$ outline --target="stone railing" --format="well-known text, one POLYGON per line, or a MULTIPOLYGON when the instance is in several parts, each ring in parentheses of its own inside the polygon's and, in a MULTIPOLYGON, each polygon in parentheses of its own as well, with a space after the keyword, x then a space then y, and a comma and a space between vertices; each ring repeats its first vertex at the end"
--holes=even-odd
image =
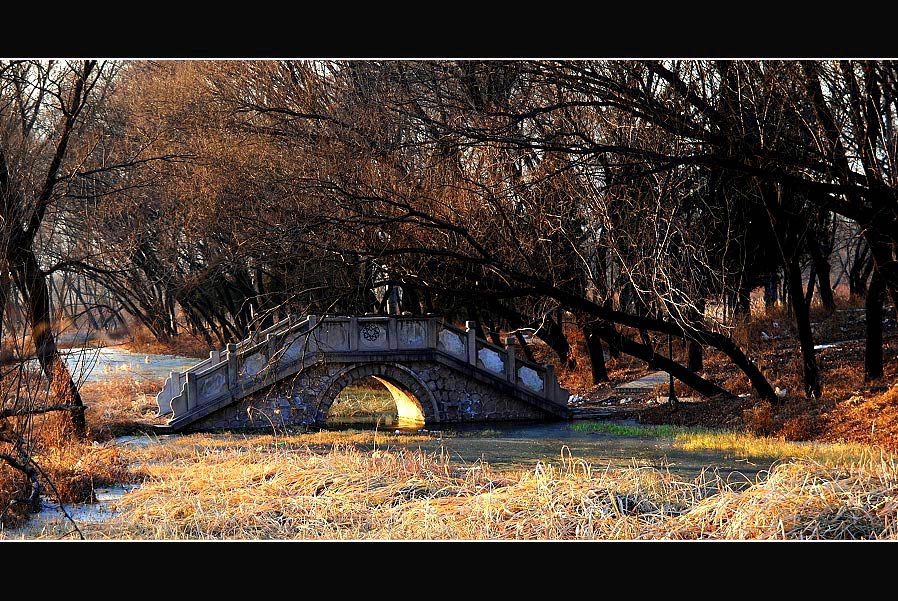
POLYGON ((559 404, 566 404, 570 394, 559 386, 554 371, 554 366, 537 364, 516 357, 514 344, 508 344, 504 348, 476 338, 475 322, 468 321, 464 331, 446 324, 439 324, 438 328, 436 349, 465 361, 481 370, 506 381, 517 388, 559 404))
MULTIPOLYGON (((192 387, 187 387, 188 381, 195 381, 202 377, 204 386, 208 387, 207 381, 214 378, 217 373, 230 373, 222 367, 232 363, 242 355, 246 355, 248 350, 260 346, 259 339, 267 339, 276 333, 284 335, 293 332, 303 331, 307 326, 308 319, 300 319, 291 315, 286 318, 238 343, 227 345, 227 350, 223 352, 216 350, 210 351, 210 357, 182 372, 170 372, 170 376, 165 380, 162 391, 156 397, 159 415, 164 415, 172 413, 172 400, 188 394, 192 387)), ((227 381, 228 387, 238 382, 235 376, 227 381)))
POLYGON ((212 351, 209 358, 182 373, 172 372, 157 397, 160 415, 172 414, 176 418, 228 396, 234 396, 262 385, 267 376, 269 383, 277 380, 281 371, 296 372, 295 368, 306 356, 324 353, 340 354, 343 360, 352 360, 352 354, 358 354, 359 360, 370 360, 375 354, 389 354, 392 361, 401 360, 396 354, 412 356, 423 351, 436 351, 468 364, 478 371, 527 393, 557 404, 566 405, 569 393, 559 386, 552 366, 536 364, 516 358, 513 344, 504 348, 475 338, 474 322, 467 322, 465 331, 444 323, 437 317, 375 316, 323 317, 312 315, 300 320, 292 316, 240 343, 227 345, 226 351, 212 351))

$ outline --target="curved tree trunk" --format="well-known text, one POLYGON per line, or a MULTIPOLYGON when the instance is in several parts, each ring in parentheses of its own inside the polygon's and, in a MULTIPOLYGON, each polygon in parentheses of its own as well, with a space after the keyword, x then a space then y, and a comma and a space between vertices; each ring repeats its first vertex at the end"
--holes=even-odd
POLYGON ((701 394, 709 397, 721 395, 730 398, 735 398, 733 394, 700 376, 680 364, 654 352, 651 347, 637 343, 622 335, 609 326, 604 325, 597 328, 603 339, 610 342, 611 340, 625 353, 643 360, 648 364, 655 365, 659 369, 663 370, 680 380, 701 394))
POLYGON ((19 247, 14 267, 17 284, 25 302, 26 313, 31 326, 36 355, 43 372, 51 383, 51 391, 58 404, 72 406, 71 418, 75 436, 79 439, 86 438, 86 424, 83 403, 79 391, 72 378, 67 365, 60 355, 52 328, 52 318, 49 291, 45 274, 40 268, 33 251, 29 248, 19 247))
POLYGON ((560 321, 547 317, 544 322, 544 326, 537 331, 535 335, 543 340, 556 354, 561 362, 567 369, 574 369, 576 366, 576 361, 572 355, 570 345, 564 333, 560 321))

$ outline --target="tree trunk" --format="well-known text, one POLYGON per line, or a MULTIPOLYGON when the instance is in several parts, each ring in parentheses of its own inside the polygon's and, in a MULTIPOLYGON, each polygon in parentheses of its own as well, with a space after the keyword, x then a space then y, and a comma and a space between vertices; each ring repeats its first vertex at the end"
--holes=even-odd
POLYGON ((688 368, 695 372, 699 372, 703 370, 703 352, 702 345, 693 340, 688 340, 688 368))
POLYGON ((0 262, 0 343, 3 339, 4 324, 7 316, 6 313, 7 305, 9 297, 11 281, 10 280, 9 271, 4 263, 0 262))
MULTIPOLYGON (((643 345, 650 349, 654 348, 651 338, 645 329, 640 329, 639 332, 641 341, 643 345)), ((656 365, 650 360, 648 363, 648 367, 651 369, 657 369, 657 365, 656 365)))
POLYGON ((403 293, 402 298, 402 309, 410 312, 415 315, 421 315, 421 308, 420 297, 416 289, 411 286, 403 286, 402 289, 403 293))
POLYGON ((532 363, 536 363, 535 357, 534 358, 527 342, 523 335, 520 331, 516 331, 515 334, 517 340, 521 347, 523 353, 526 359, 532 363))
POLYGON ((862 296, 866 294, 867 288, 867 281, 872 271, 873 265, 872 258, 869 253, 869 247, 862 238, 857 248, 856 246, 853 260, 849 269, 849 291, 851 296, 862 296))
POLYGON ((555 352, 562 364, 568 369, 572 369, 576 368, 576 361, 572 355, 570 345, 563 331, 561 323, 553 319, 547 317, 544 322, 544 326, 537 331, 535 335, 541 338, 555 352))
POLYGON ((797 258, 793 256, 789 261, 786 275, 789 285, 789 294, 797 328, 803 361, 803 384, 807 398, 819 399, 821 395, 821 385, 814 347, 813 336, 810 324, 810 317, 807 305, 803 301, 803 288, 800 265, 797 258))
MULTIPOLYGON (((613 342, 606 339, 606 341, 608 348, 609 358, 614 359, 619 358, 620 354, 620 350, 613 342)), ((613 325, 609 325, 609 327, 614 327, 613 325)))
POLYGON ((830 278, 831 274, 831 265, 821 249, 817 248, 811 252, 816 272, 817 280, 819 284, 818 288, 822 304, 824 308, 828 313, 832 313, 835 309, 835 305, 833 291, 830 278))
POLYGON ((882 326, 883 310, 883 305, 885 298, 885 288, 883 279, 875 272, 870 282, 865 301, 866 312, 865 323, 866 332, 865 365, 865 381, 877 380, 883 376, 883 330, 882 326))
POLYGON ((878 274, 893 306, 898 310, 898 263, 894 255, 893 242, 888 233, 882 231, 883 226, 878 224, 866 224, 864 232, 865 238, 871 250, 874 264, 874 273, 878 274))
POLYGON ((808 286, 804 295, 804 303, 807 308, 810 309, 812 303, 813 295, 817 279, 816 278, 816 266, 812 265, 810 269, 808 281, 808 286))
POLYGON ((591 367, 592 380, 593 384, 597 384, 609 381, 604 356, 604 352, 601 341, 601 338, 595 328, 592 324, 587 324, 583 329, 583 334, 586 341, 586 345, 591 367))
POLYGON ((474 322, 475 336, 480 339, 486 341, 487 339, 486 333, 481 322, 479 314, 476 308, 472 305, 468 305, 468 320, 474 322))
POLYGON ((764 296, 765 306, 768 310, 774 307, 778 299, 778 279, 777 274, 774 273, 769 275, 767 283, 764 290, 764 296))
POLYGON ((81 441, 86 437, 86 426, 83 402, 66 364, 58 350, 52 328, 49 291, 45 273, 41 270, 32 249, 19 247, 15 263, 16 280, 25 302, 26 313, 31 324, 32 336, 38 361, 44 373, 50 382, 53 396, 58 404, 72 405, 71 418, 75 436, 81 441))

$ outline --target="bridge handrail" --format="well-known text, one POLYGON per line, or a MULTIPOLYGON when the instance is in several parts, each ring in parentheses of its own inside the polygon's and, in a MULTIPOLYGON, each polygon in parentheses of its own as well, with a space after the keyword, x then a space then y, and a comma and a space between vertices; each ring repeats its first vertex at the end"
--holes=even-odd
MULTIPOLYGON (((162 391, 156 397, 161 416, 167 413, 164 409, 170 409, 172 400, 186 391, 187 381, 187 374, 194 374, 198 380, 214 373, 228 360, 228 351, 223 352, 215 350, 210 352, 210 356, 187 369, 180 372, 171 372, 169 376, 165 381, 162 391)), ((254 337, 270 334, 286 327, 282 334, 287 335, 300 329, 308 323, 308 317, 297 321, 295 316, 291 315, 260 332, 253 334, 235 345, 238 360, 250 354, 267 343, 267 339, 254 343, 254 337)))

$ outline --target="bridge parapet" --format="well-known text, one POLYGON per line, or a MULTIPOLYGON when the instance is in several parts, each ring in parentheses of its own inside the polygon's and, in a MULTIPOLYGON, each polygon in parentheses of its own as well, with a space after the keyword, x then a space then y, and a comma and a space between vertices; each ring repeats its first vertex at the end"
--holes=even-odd
POLYGON ((242 342, 228 345, 225 351, 211 351, 209 357, 183 373, 172 372, 157 398, 160 415, 172 414, 172 421, 199 412, 204 407, 241 398, 300 370, 309 363, 327 360, 328 355, 339 356, 342 362, 369 361, 374 357, 389 356, 395 361, 419 359, 428 353, 443 355, 468 366, 486 380, 500 382, 542 402, 567 407, 568 391, 559 386, 552 366, 533 363, 515 356, 514 345, 503 347, 475 338, 475 322, 468 322, 464 330, 443 322, 439 317, 383 316, 323 316, 310 315, 302 319, 291 316, 242 342))

